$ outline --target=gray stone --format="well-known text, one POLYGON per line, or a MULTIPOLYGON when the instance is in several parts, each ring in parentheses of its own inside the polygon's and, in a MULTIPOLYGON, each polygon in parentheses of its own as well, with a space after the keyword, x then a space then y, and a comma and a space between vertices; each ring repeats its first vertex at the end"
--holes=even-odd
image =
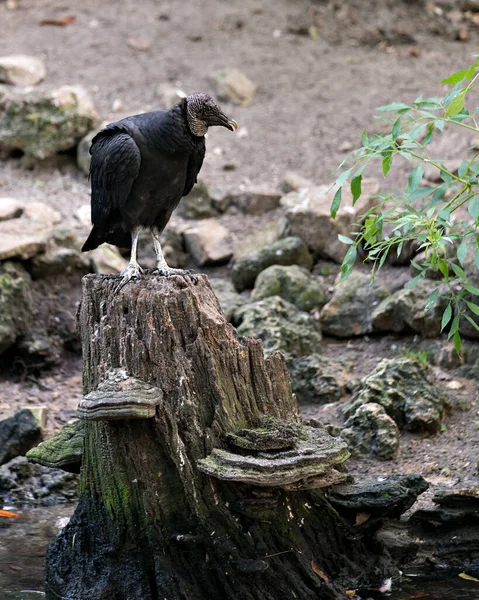
POLYGON ((246 303, 246 299, 235 291, 233 284, 229 280, 223 279, 210 279, 210 283, 219 302, 227 320, 231 321, 236 310, 246 303))
POLYGON ((233 255, 234 251, 232 237, 228 230, 215 219, 206 219, 198 222, 184 231, 184 235, 185 245, 188 252, 199 266, 212 265, 219 265, 228 262, 233 255))
POLYGON ((0 197, 0 221, 5 221, 17 218, 21 216, 23 212, 24 208, 24 203, 14 198, 4 197, 0 197))
POLYGON ((430 368, 417 360, 410 358, 397 358, 395 359, 383 359, 378 365, 373 372, 363 379, 348 403, 343 406, 342 413, 348 419, 355 414, 359 407, 365 404, 375 403, 381 405, 400 428, 412 431, 437 432, 440 428, 443 414, 448 404, 448 400, 437 385, 432 380, 433 375, 430 368))
POLYGON ((31 273, 34 278, 40 278, 63 274, 68 275, 75 271, 86 273, 90 270, 90 261, 87 255, 76 249, 60 247, 54 243, 50 243, 47 248, 46 252, 35 256, 32 261, 32 268, 31 273))
POLYGON ((24 260, 28 259, 46 250, 47 243, 53 236, 54 227, 61 219, 60 213, 42 202, 32 202, 25 205, 22 216, 18 218, 0 222, 0 260, 4 260, 12 258, 18 258, 24 260))
POLYGON ((296 265, 285 266, 279 265, 272 265, 260 273, 256 279, 254 289, 252 293, 252 298, 259 300, 272 296, 279 296, 294 304, 301 310, 308 312, 316 308, 321 308, 327 301, 327 297, 321 281, 312 275, 308 270, 296 265))
POLYGON ((288 193, 292 191, 296 191, 302 188, 310 188, 314 185, 310 180, 305 178, 298 173, 289 171, 285 173, 284 178, 281 184, 281 188, 284 193, 288 193))
POLYGON ((114 246, 107 244, 103 244, 96 249, 88 253, 90 259, 93 272, 104 274, 117 274, 123 271, 127 267, 128 263, 121 255, 118 249, 114 246))
POLYGON ((353 207, 352 202, 352 196, 347 187, 343 188, 343 197, 341 206, 334 220, 330 212, 335 190, 326 185, 304 188, 291 192, 282 198, 281 204, 286 210, 282 236, 297 236, 304 240, 311 251, 316 255, 331 259, 336 262, 341 263, 348 249, 347 245, 338 240, 338 234, 350 237, 362 215, 371 208, 376 205, 377 201, 373 196, 379 192, 379 183, 374 179, 364 179, 362 186, 362 195, 353 207))
POLYGON ((278 224, 276 220, 268 223, 266 226, 241 239, 241 243, 236 245, 235 254, 235 259, 237 260, 251 253, 256 253, 260 249, 271 244, 278 241, 278 224))
POLYGON ((91 221, 91 204, 83 204, 75 211, 74 216, 79 222, 82 226, 86 228, 90 228, 92 224, 91 221))
POLYGON ((390 460, 396 457, 399 447, 399 429, 394 421, 379 404, 372 402, 361 405, 348 419, 345 424, 345 429, 342 430, 341 437, 347 441, 349 450, 354 457, 371 456, 380 460, 390 460))
POLYGON ((19 336, 26 333, 31 317, 30 277, 21 265, 9 262, 0 265, 0 354, 4 352, 14 344, 19 336))
POLYGON ((99 124, 99 118, 86 91, 79 86, 65 86, 56 90, 24 91, 0 89, 0 149, 8 152, 19 150, 24 153, 23 162, 28 165, 35 161, 54 156, 57 152, 71 149, 76 146, 79 140, 99 124))
POLYGON ((232 267, 231 276, 236 289, 240 292, 246 289, 251 289, 254 285, 256 278, 261 271, 274 264, 285 265, 289 265, 296 264, 310 270, 313 264, 312 257, 303 241, 296 237, 290 237, 272 243, 237 259, 232 267))
POLYGON ((237 329, 240 336, 255 338, 260 338, 263 342, 265 353, 269 355, 277 350, 292 357, 304 356, 319 351, 321 343, 321 335, 318 321, 308 314, 299 310, 292 304, 276 296, 245 305, 234 312, 234 323, 238 325, 237 329))
POLYGON ((330 301, 323 307, 320 317, 324 334, 342 338, 367 334, 373 331, 372 315, 375 307, 388 295, 386 288, 376 280, 371 283, 370 275, 362 272, 355 271, 346 279, 338 284, 330 301))
POLYGON ((414 331, 426 337, 437 337, 441 331, 441 319, 448 302, 447 298, 451 293, 446 285, 439 286, 439 295, 435 303, 430 309, 426 311, 426 305, 431 294, 437 289, 438 285, 426 280, 421 280, 413 287, 400 290, 383 300, 379 305, 375 307, 372 316, 372 322, 374 330, 383 332, 388 331, 399 333, 407 331, 414 331))
POLYGON ((271 190, 249 190, 241 192, 231 193, 227 196, 230 204, 237 207, 242 213, 253 215, 260 215, 275 209, 279 207, 282 194, 271 190))
POLYGON ((246 106, 251 103, 254 97, 256 89, 256 85, 243 73, 237 69, 233 68, 223 70, 210 77, 210 81, 214 88, 218 99, 222 101, 230 101, 241 106, 246 106))
POLYGON ((24 409, 17 412, 13 415, 0 421, 0 466, 14 458, 24 454, 37 443, 41 440, 41 429, 35 417, 29 409, 24 409))
POLYGON ((193 187, 191 191, 186 197, 182 198, 174 213, 176 215, 186 219, 204 219, 213 217, 218 214, 216 209, 213 205, 213 202, 209 192, 209 189, 206 183, 203 179, 199 179, 197 183, 193 187))
POLYGON ((16 505, 24 504, 39 505, 48 505, 77 500, 78 475, 66 473, 58 469, 52 469, 36 464, 30 464, 25 456, 18 456, 0 467, 0 496, 4 503, 16 505))
POLYGON ((12 55, 0 57, 0 82, 21 86, 30 86, 35 85, 45 78, 46 70, 43 61, 36 57, 24 55, 12 55))
POLYGON ((345 368, 340 362, 315 354, 296 359, 291 364, 289 370, 291 376, 292 388, 297 397, 299 402, 305 404, 324 404, 338 401, 342 396, 346 394, 346 387, 349 377, 345 368))

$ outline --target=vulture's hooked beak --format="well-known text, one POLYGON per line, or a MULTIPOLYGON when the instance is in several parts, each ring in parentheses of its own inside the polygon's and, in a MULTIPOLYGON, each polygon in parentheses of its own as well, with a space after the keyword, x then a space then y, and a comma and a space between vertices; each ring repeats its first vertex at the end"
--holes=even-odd
POLYGON ((235 131, 238 127, 238 123, 233 119, 229 119, 225 114, 220 111, 215 115, 215 121, 217 121, 213 124, 225 127, 232 131, 235 131))

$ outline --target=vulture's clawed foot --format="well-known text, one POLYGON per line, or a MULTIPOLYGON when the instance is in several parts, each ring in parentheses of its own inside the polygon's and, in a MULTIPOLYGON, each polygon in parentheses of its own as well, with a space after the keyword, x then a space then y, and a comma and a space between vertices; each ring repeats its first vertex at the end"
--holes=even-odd
POLYGON ((153 272, 154 274, 166 277, 174 276, 175 275, 185 277, 190 277, 196 285, 198 280, 196 275, 194 271, 190 269, 181 269, 166 267, 161 268, 156 268, 153 272))
POLYGON ((130 264, 125 270, 120 273, 121 280, 114 292, 117 293, 127 284, 133 279, 140 279, 143 273, 143 269, 138 265, 132 265, 130 264))

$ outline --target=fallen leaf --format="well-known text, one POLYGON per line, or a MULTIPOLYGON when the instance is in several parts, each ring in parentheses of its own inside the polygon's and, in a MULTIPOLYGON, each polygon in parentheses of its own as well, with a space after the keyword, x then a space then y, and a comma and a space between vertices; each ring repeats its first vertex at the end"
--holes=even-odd
POLYGON ((0 517, 11 518, 15 518, 20 517, 20 515, 14 512, 4 510, 0 510, 0 517))
POLYGON ((147 51, 150 49, 151 45, 149 42, 143 39, 139 38, 130 37, 127 41, 129 47, 136 50, 141 51, 147 51))
POLYGON ((346 597, 351 598, 356 596, 356 590, 349 590, 344 593, 344 594, 346 597))
POLYGON ((479 584, 479 579, 478 579, 463 572, 458 575, 461 578, 470 581, 478 582, 479 584))
POLYGON ((359 512, 361 513, 357 513, 356 517, 355 526, 357 527, 363 524, 364 523, 369 519, 371 515, 369 513, 363 512, 359 512))
POLYGON ((316 574, 320 577, 327 583, 329 583, 329 579, 327 575, 322 571, 320 570, 314 560, 314 558, 311 562, 311 567, 315 574, 316 574))
POLYGON ((39 23, 42 25, 65 26, 72 24, 76 19, 76 17, 71 15, 67 16, 65 16, 60 18, 46 19, 43 20, 39 23))

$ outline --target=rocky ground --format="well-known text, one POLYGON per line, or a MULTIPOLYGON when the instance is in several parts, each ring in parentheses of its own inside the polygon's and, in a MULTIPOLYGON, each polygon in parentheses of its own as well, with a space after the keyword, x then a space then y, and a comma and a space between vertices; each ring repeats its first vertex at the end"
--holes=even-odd
MULTIPOLYGON (((354 456, 349 463, 352 474, 420 473, 435 486, 456 486, 478 474, 479 406, 477 399, 478 344, 473 331, 466 330, 464 357, 459 359, 439 329, 444 300, 442 293, 431 311, 423 310, 434 281, 408 291, 409 265, 386 266, 371 287, 366 266, 359 265, 347 283, 335 285, 345 247, 337 242, 337 233, 348 234, 357 217, 372 204, 382 182, 371 178, 354 210, 347 206, 334 223, 329 216, 331 174, 349 149, 358 144, 362 129, 375 131, 374 108, 381 104, 439 92, 434 82, 471 62, 479 37, 476 2, 318 1, 245 1, 237 5, 217 0, 161 3, 144 0, 124 3, 120 12, 115 2, 42 2, 9 0, 1 2, 0 77, 0 146, 2 153, 0 180, 0 418, 23 408, 46 406, 50 415, 43 434, 48 437, 73 418, 81 393, 81 356, 75 329, 75 315, 81 292, 81 276, 87 272, 116 273, 124 267, 126 257, 106 246, 86 256, 78 252, 89 228, 88 146, 92 131, 102 122, 168 105, 184 93, 203 90, 221 97, 224 108, 241 124, 236 136, 212 130, 201 182, 180 207, 164 236, 165 254, 172 266, 188 266, 208 273, 227 315, 242 336, 262 337, 267 352, 281 350, 287 355, 295 391, 302 404, 305 418, 318 419, 349 440, 354 456), (18 54, 28 55, 34 59, 7 58, 18 54)), ((466 150, 471 140, 458 138, 436 151, 453 162, 466 150)), ((140 249, 140 263, 152 267, 153 253, 145 240, 140 249)), ((17 476, 3 469, 4 481, 13 482, 17 476)), ((398 182, 404 174, 401 166, 392 180, 398 182)))

